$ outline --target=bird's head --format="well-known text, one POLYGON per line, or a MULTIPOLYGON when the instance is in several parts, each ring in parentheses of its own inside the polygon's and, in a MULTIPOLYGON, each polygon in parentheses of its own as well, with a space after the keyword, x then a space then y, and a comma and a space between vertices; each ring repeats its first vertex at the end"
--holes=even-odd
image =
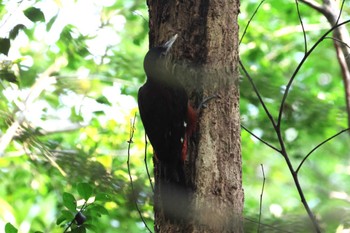
POLYGON ((171 48, 178 36, 177 34, 172 37, 166 42, 162 45, 157 47, 151 48, 147 53, 144 59, 144 69, 146 74, 148 78, 157 79, 163 79, 167 77, 163 77, 168 74, 168 69, 166 66, 167 56, 171 48))

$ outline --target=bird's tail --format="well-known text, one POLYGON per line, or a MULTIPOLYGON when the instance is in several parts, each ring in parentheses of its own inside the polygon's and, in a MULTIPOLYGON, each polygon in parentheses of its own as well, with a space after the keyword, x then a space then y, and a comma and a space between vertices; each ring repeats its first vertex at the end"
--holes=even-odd
POLYGON ((186 186, 186 182, 184 168, 183 163, 179 162, 178 164, 174 164, 160 163, 159 166, 159 195, 158 200, 165 218, 172 222, 176 222, 183 221, 187 218, 188 209, 189 205, 189 192, 186 186))

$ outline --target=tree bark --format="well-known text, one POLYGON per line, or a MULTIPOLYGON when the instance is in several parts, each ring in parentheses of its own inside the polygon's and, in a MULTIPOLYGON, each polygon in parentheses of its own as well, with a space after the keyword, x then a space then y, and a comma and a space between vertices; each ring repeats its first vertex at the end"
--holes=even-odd
MULTIPOLYGON (((155 209, 155 232, 243 232, 242 223, 243 196, 241 166, 240 131, 238 73, 238 29, 237 18, 239 11, 239 0, 178 0, 174 1, 156 0, 146 0, 149 8, 150 48, 158 45, 165 41, 175 34, 179 36, 173 47, 171 52, 176 63, 174 71, 179 79, 183 82, 194 105, 198 105, 204 98, 215 95, 220 95, 208 103, 206 108, 202 110, 197 133, 191 141, 189 157, 186 163, 186 171, 189 187, 192 191, 189 213, 189 218, 186 224, 180 223, 170 223, 161 215, 161 210, 155 209)), ((159 165, 155 164, 155 172, 159 165)), ((155 173, 157 185, 157 172, 155 173)))

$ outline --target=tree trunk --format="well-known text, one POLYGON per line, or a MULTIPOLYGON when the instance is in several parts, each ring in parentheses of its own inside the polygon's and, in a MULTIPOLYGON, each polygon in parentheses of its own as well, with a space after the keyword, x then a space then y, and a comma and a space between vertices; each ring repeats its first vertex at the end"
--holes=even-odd
MULTIPOLYGON (((239 11, 239 0, 178 0, 174 1, 148 0, 147 2, 149 9, 150 43, 151 47, 161 44, 175 34, 179 36, 173 47, 171 52, 177 65, 174 69, 178 77, 184 84, 194 105, 198 104, 205 98, 216 94, 220 96, 208 102, 207 107, 202 110, 197 133, 191 141, 189 157, 186 166, 186 172, 189 186, 192 191, 189 213, 189 220, 185 223, 170 223, 164 219, 160 209, 155 209, 155 232, 243 232, 242 224, 243 195, 241 169, 240 132, 238 74, 238 29, 237 18, 239 11)), ((158 179, 156 171, 156 186, 158 179)), ((154 170, 157 171, 157 163, 154 170)))

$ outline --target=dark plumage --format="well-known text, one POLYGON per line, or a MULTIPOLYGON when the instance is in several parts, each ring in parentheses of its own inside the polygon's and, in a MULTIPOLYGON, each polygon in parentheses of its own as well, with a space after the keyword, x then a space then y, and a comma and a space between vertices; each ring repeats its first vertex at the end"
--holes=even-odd
POLYGON ((183 208, 177 205, 184 197, 186 182, 183 167, 183 154, 187 150, 183 150, 185 137, 188 115, 188 97, 184 88, 178 80, 172 75, 168 66, 169 60, 167 54, 178 36, 175 35, 163 45, 156 47, 150 49, 146 55, 144 61, 144 69, 147 76, 147 82, 139 89, 138 96, 138 102, 141 118, 147 135, 153 147, 156 157, 160 164, 160 197, 164 212, 169 218, 173 218, 182 213, 175 209, 183 208))

